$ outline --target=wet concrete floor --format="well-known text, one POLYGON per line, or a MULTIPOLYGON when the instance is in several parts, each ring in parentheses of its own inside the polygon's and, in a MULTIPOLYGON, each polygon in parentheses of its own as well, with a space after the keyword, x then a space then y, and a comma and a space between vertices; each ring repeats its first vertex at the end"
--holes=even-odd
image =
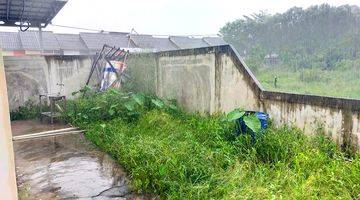
POLYGON ((138 195, 131 191, 124 171, 114 162, 112 158, 98 149, 84 138, 82 134, 63 135, 30 140, 16 141, 14 143, 15 158, 18 186, 22 199, 46 200, 51 199, 113 199, 153 199, 146 195, 138 195))

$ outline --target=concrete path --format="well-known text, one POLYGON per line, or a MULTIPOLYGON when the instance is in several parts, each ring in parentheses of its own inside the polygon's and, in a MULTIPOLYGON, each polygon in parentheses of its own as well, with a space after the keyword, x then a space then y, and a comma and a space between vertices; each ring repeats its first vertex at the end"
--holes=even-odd
POLYGON ((65 135, 39 138, 35 139, 14 141, 15 161, 16 165, 18 188, 23 199, 45 200, 52 199, 95 199, 99 200, 114 199, 151 199, 151 197, 143 195, 139 195, 132 192, 127 183, 126 175, 122 169, 106 154, 99 150, 84 138, 83 134, 73 134, 69 135, 65 135))

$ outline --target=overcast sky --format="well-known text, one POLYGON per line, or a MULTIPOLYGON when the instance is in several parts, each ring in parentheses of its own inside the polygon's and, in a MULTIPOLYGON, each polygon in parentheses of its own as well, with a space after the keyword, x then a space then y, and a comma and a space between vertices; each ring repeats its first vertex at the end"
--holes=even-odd
MULTIPOLYGON (((306 8, 312 5, 326 3, 336 6, 347 4, 360 6, 360 0, 69 0, 67 4, 53 20, 53 24, 81 27, 110 31, 117 31, 128 32, 133 28, 139 33, 164 35, 168 34, 177 35, 192 35, 217 34, 220 28, 228 22, 249 14, 263 10, 273 14, 279 12, 283 12, 294 6, 306 8)), ((55 28, 50 26, 45 30, 52 30, 56 32, 77 32, 82 31, 60 28, 55 28)))

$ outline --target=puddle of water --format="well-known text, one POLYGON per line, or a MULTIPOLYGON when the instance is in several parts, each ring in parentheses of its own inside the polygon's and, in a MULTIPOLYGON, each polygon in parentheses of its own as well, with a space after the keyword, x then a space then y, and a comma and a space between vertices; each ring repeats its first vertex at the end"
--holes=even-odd
POLYGON ((132 192, 127 183, 126 175, 122 169, 113 161, 111 157, 99 150, 84 138, 82 134, 66 135, 14 142, 15 159, 18 185, 20 191, 26 191, 26 195, 31 199, 40 199, 44 200, 51 199, 151 199, 150 197, 138 195, 132 192))

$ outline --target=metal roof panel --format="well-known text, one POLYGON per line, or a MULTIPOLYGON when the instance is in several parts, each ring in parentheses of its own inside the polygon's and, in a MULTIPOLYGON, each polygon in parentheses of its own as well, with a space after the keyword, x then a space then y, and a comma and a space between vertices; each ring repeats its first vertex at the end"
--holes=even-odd
MULTIPOLYGON (((21 41, 24 50, 41 50, 41 46, 40 39, 39 31, 27 31, 25 32, 19 31, 19 34, 21 41)), ((43 31, 42 34, 43 46, 43 50, 60 50, 60 46, 53 32, 47 31, 43 31)))
POLYGON ((17 32, 0 32, 0 42, 1 47, 5 50, 22 50, 22 46, 21 41, 17 32))
POLYGON ((78 51, 86 50, 84 51, 88 50, 84 43, 81 39, 79 35, 80 34, 54 34, 60 46, 60 49, 63 50, 80 50, 78 51))
POLYGON ((213 46, 214 46, 224 45, 229 44, 225 42, 222 37, 204 37, 203 40, 210 45, 213 46))
MULTIPOLYGON (((104 44, 121 48, 127 48, 129 44, 128 36, 127 38, 128 33, 80 33, 80 38, 84 41, 86 46, 91 50, 98 50, 102 48, 104 44)), ((133 48, 134 47, 130 42, 130 44, 129 48, 133 48)))
POLYGON ((175 50, 178 49, 169 39, 168 37, 166 38, 162 38, 154 37, 151 35, 131 35, 130 37, 131 39, 137 47, 147 49, 154 49, 157 51, 175 50))
POLYGON ((207 47, 210 45, 208 44, 201 39, 203 38, 194 38, 182 36, 171 36, 168 38, 180 48, 183 49, 194 48, 207 47))

